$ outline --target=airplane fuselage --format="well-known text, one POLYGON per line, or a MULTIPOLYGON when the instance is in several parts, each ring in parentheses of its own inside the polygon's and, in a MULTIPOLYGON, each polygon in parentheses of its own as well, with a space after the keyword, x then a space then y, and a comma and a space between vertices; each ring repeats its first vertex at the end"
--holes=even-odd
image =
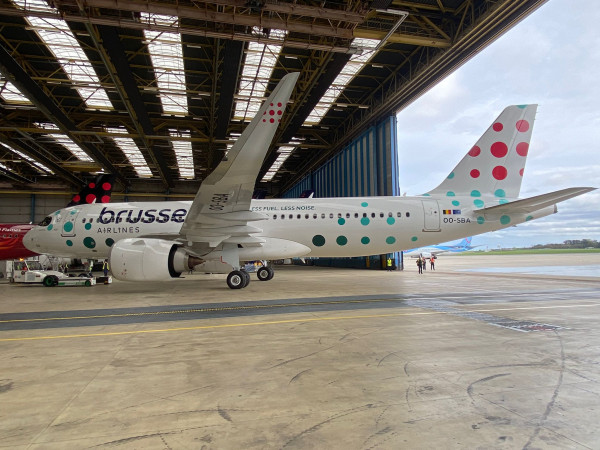
POLYGON ((27 232, 35 226, 30 224, 0 224, 0 260, 4 260, 24 258, 37 255, 38 254, 27 249, 23 243, 23 239, 27 232))
MULTIPOLYGON (((342 257, 382 254, 433 244, 504 228, 530 220, 533 215, 515 214, 494 219, 475 212, 472 198, 437 199, 424 197, 374 197, 252 200, 251 211, 264 215, 264 219, 251 222, 257 230, 252 236, 266 240, 266 245, 240 250, 240 259, 271 259, 295 256, 342 257), (292 242, 292 247, 283 244, 292 242)), ((88 258, 107 258, 112 245, 120 239, 142 237, 176 239, 192 202, 175 202, 116 203, 107 205, 83 205, 57 211, 51 215, 52 221, 29 232, 24 241, 27 248, 33 251, 67 257, 88 258)), ((546 208, 535 213, 535 219, 555 212, 554 208, 546 208)), ((498 199, 489 199, 486 206, 498 205, 498 199)))

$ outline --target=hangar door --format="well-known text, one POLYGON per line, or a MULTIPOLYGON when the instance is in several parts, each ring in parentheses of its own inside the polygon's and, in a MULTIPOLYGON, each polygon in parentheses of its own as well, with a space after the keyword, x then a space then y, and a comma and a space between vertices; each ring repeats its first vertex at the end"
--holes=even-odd
POLYGON ((440 226, 440 218, 438 200, 428 199, 426 200, 422 200, 423 205, 424 217, 424 226, 423 231, 431 231, 429 232, 441 231, 440 226))

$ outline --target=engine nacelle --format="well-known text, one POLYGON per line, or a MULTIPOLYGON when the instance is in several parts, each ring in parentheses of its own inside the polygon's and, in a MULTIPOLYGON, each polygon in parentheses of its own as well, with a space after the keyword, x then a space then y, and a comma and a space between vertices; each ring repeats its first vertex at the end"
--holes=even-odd
POLYGON ((158 239, 136 238, 128 238, 116 242, 110 250, 109 260, 112 273, 116 279, 128 281, 163 281, 179 277, 181 273, 202 262, 202 260, 191 256, 182 248, 170 241, 158 239))

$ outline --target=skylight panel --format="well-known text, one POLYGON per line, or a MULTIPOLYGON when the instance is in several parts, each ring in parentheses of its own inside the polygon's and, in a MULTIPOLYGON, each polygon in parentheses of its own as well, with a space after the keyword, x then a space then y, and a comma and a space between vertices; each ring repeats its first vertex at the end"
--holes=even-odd
MULTIPOLYGON (((272 73, 282 48, 282 45, 269 44, 267 45, 255 42, 249 42, 248 48, 245 55, 240 84, 240 88, 237 94, 237 100, 235 106, 234 118, 238 120, 249 121, 256 115, 264 99, 266 89, 272 73)), ((269 36, 272 39, 277 39, 283 41, 287 32, 284 30, 271 30, 269 36)), ((252 31, 257 34, 262 33, 256 28, 252 31)))
POLYGON ((17 89, 15 85, 7 80, 0 76, 0 97, 8 103, 31 104, 27 97, 21 94, 21 92, 17 89))
POLYGON ((57 13, 57 19, 28 16, 26 19, 41 39, 55 56, 69 78, 73 83, 73 88, 77 90, 89 109, 97 109, 101 110, 114 109, 88 58, 79 45, 75 37, 64 20, 58 18, 58 13, 56 9, 52 8, 43 0, 13 0, 20 8, 30 11, 39 11, 53 13, 57 13))
MULTIPOLYGON (((186 141, 173 139, 171 142, 177 161, 179 172, 181 178, 191 179, 195 179, 194 163, 191 141, 186 141)), ((175 138, 188 138, 192 136, 189 130, 182 131, 170 130, 170 135, 175 138)))
MULTIPOLYGON (((143 155, 132 138, 126 137, 112 136, 111 138, 124 154, 129 162, 140 177, 152 177, 152 173, 143 155)), ((127 134, 126 130, 122 128, 116 128, 110 127, 105 130, 112 134, 127 134)))
POLYGON ((319 123, 323 117, 336 101, 345 88, 360 71, 369 60, 374 56, 376 47, 380 41, 372 39, 357 38, 353 40, 353 45, 363 49, 362 54, 354 54, 333 82, 331 86, 324 94, 319 102, 308 116, 303 125, 315 125, 319 123))
POLYGON ((272 165, 262 178, 261 182, 271 181, 277 172, 281 167, 285 161, 291 154, 296 147, 290 146, 282 146, 276 151, 280 154, 278 156, 272 165))
MULTIPOLYGON (((149 41, 148 46, 155 74, 162 107, 165 114, 180 115, 188 115, 188 108, 181 37, 179 33, 160 32, 149 30, 144 30, 145 38, 149 41)), ((144 23, 171 26, 178 26, 178 18, 174 16, 152 14, 141 12, 141 19, 144 23)))
POLYGON ((26 161, 37 170, 41 173, 45 175, 50 174, 54 174, 54 172, 44 165, 45 164, 40 163, 27 155, 17 150, 6 144, 0 143, 3 146, 12 152, 16 154, 26 161))
MULTIPOLYGON (((59 132, 54 132, 43 135, 55 141, 56 143, 61 145, 71 152, 78 160, 83 161, 93 161, 93 159, 74 142, 66 135, 59 132)), ((35 123, 36 127, 51 131, 59 131, 58 127, 54 124, 50 123, 35 123)))

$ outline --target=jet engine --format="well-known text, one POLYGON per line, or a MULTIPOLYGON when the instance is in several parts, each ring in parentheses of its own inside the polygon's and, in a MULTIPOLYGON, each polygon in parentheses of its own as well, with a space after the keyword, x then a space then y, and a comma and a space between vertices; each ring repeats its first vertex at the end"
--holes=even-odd
POLYGON ((163 281, 179 277, 181 273, 203 262, 203 260, 188 254, 184 249, 170 241, 158 239, 140 238, 128 238, 116 242, 110 250, 109 260, 112 273, 116 279, 128 281, 163 281))

